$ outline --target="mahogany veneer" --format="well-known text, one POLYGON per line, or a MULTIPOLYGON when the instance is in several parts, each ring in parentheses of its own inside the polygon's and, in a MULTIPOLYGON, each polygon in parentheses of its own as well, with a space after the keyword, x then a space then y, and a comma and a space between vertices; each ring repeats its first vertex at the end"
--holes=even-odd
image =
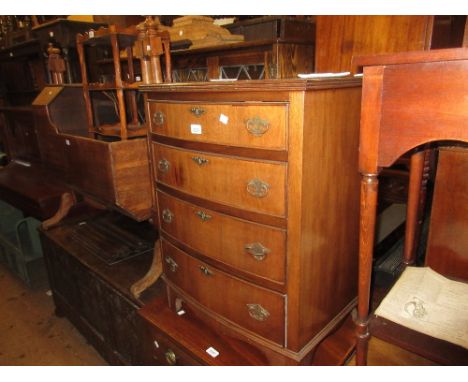
MULTIPOLYGON (((349 79, 306 81, 299 80, 241 81, 233 83, 166 85, 142 87, 147 99, 147 120, 151 122, 151 158, 154 183, 155 219, 161 232, 163 278, 168 288, 168 300, 175 320, 179 311, 185 310, 184 320, 203 323, 208 328, 256 349, 260 364, 312 364, 320 343, 338 329, 355 304, 357 279, 358 209, 359 178, 357 168, 357 153, 360 92, 360 80, 349 79)), ((158 312, 149 307, 141 312, 156 332, 165 331, 164 325, 157 318, 158 312)), ((184 350, 185 328, 171 336, 170 340, 184 350)), ((206 349, 200 347, 187 353, 200 360, 206 349)), ((227 361, 248 365, 247 360, 227 361)))

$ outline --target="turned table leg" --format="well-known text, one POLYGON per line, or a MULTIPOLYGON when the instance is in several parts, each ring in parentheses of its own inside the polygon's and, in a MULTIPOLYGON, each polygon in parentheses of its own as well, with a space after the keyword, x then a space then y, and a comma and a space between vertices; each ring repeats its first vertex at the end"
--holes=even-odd
POLYGON ((378 188, 378 181, 377 174, 362 174, 361 183, 360 212, 360 228, 359 251, 359 270, 358 293, 358 304, 356 322, 356 333, 357 337, 356 354, 356 365, 367 365, 367 352, 369 336, 368 325, 368 321, 370 297, 370 289, 375 228, 378 188))

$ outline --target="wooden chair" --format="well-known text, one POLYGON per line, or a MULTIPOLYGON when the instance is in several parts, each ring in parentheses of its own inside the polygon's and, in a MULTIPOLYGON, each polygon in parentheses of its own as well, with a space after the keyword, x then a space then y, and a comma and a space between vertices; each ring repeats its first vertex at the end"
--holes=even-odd
MULTIPOLYGON (((381 170, 390 166, 405 153, 412 151, 412 163, 419 168, 424 161, 427 147, 453 146, 455 141, 466 151, 468 140, 468 48, 452 49, 357 57, 353 63, 364 68, 359 163, 361 177, 361 199, 358 302, 358 312, 356 320, 357 344, 356 364, 364 366, 367 362, 367 346, 369 337, 380 331, 378 336, 439 363, 458 364, 468 362, 468 350, 402 327, 389 321, 379 324, 377 317, 369 315, 370 292, 378 184, 378 176, 381 170)), ((451 253, 449 261, 440 260, 448 254, 435 247, 430 256, 426 256, 426 265, 449 277, 468 282, 468 251, 465 238, 468 232, 464 232, 459 239, 463 241, 457 253, 451 253)), ((413 179, 414 189, 409 189, 406 237, 406 246, 413 247, 419 204, 419 187, 422 179, 413 179)), ((405 264, 411 264, 414 260, 414 250, 405 250, 405 264)), ((466 230, 468 216, 458 214, 455 218, 460 220, 466 230)), ((468 176, 465 172, 452 177, 454 181, 463 180, 468 176)), ((466 201, 466 187, 461 202, 466 201)), ((417 178, 421 172, 414 172, 413 177, 417 178)), ((431 231, 437 228, 431 226, 431 231)))

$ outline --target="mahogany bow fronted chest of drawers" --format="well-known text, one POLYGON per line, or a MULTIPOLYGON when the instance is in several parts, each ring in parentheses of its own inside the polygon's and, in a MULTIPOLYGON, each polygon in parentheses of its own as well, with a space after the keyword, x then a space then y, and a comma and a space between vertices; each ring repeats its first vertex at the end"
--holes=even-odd
MULTIPOLYGON (((150 131, 150 153, 154 186, 154 219, 160 229, 163 278, 167 286, 168 305, 172 313, 174 326, 180 320, 203 323, 206 328, 219 334, 215 364, 244 363, 246 360, 222 360, 226 352, 219 349, 223 342, 254 349, 259 364, 311 364, 316 347, 347 317, 354 306, 357 293, 358 215, 359 209, 358 143, 359 137, 360 81, 352 78, 341 79, 246 81, 223 83, 166 84, 144 87, 150 131)), ((198 362, 207 364, 204 345, 187 347, 187 334, 182 333, 187 325, 169 335, 169 341, 181 348, 198 362)), ((157 326, 157 309, 149 304, 141 313, 152 326, 152 332, 160 331, 168 336, 168 330, 157 326)), ((171 354, 169 359, 176 363, 177 355, 171 354)), ((201 343, 212 335, 207 333, 201 343)))

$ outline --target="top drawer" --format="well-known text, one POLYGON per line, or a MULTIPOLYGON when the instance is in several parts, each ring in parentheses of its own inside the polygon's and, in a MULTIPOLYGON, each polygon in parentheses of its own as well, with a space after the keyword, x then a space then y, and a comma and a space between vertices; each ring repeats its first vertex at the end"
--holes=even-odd
POLYGON ((149 107, 151 131, 157 134, 187 140, 245 147, 252 147, 268 149, 285 150, 287 146, 287 104, 281 103, 261 103, 256 104, 239 102, 230 104, 220 103, 198 103, 158 101, 149 101, 149 107))

